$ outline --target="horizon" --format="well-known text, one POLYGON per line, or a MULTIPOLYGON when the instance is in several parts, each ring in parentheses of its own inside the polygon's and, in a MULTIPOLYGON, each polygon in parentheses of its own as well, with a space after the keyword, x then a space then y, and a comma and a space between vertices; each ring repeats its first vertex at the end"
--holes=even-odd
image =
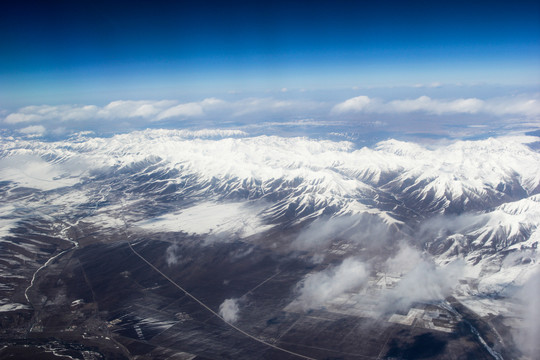
POLYGON ((388 137, 426 139, 432 138, 463 139, 503 135, 508 132, 536 130, 539 126, 540 103, 540 5, 535 2, 455 2, 451 4, 387 1, 376 4, 343 1, 261 2, 236 1, 227 4, 215 1, 189 2, 104 2, 60 0, 46 3, 25 1, 7 4, 0 17, 1 44, 4 51, 0 55, 0 119, 4 131, 12 135, 60 139, 80 131, 91 131, 105 136, 148 128, 190 129, 215 128, 238 129, 254 134, 277 134, 285 136, 324 136, 329 133, 355 133, 365 141, 383 140, 388 137))

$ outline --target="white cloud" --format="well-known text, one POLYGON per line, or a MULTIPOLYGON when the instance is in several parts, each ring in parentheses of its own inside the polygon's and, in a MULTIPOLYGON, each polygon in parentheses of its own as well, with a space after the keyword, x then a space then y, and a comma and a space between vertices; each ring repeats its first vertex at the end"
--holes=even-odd
MULTIPOLYGON (((267 118, 270 114, 281 116, 285 119, 301 116, 307 112, 317 111, 321 113, 327 113, 329 105, 307 100, 276 99, 270 98, 246 98, 233 101, 227 101, 216 98, 206 98, 200 101, 188 102, 181 102, 174 100, 119 100, 113 101, 103 106, 91 105, 44 105, 23 107, 12 113, 5 113, 0 117, 5 125, 22 126, 43 124, 53 134, 53 128, 66 128, 67 132, 75 130, 102 129, 108 130, 113 129, 132 130, 153 122, 198 119, 205 121, 226 121, 244 117, 249 121, 254 123, 263 118, 267 118)), ((303 123, 302 126, 314 125, 309 123, 303 123)))
POLYGON ((385 313, 408 309, 414 302, 424 302, 442 300, 451 293, 452 289, 458 284, 458 280, 462 276, 464 267, 462 262, 457 262, 440 268, 431 262, 421 261, 417 266, 403 277, 394 289, 387 290, 382 299, 381 304, 385 313))
POLYGON ((20 129, 19 131, 24 134, 30 135, 34 135, 39 136, 43 135, 46 131, 45 127, 40 125, 32 125, 34 126, 30 126, 20 129))
POLYGON ((47 117, 49 118, 56 117, 62 121, 77 121, 94 119, 98 113, 99 109, 96 105, 86 105, 85 106, 69 108, 64 106, 57 109, 52 109, 47 117))
POLYGON ((529 116, 540 115, 540 99, 520 97, 498 98, 483 100, 476 98, 440 99, 433 99, 427 96, 423 96, 413 99, 400 99, 385 102, 379 99, 371 98, 362 95, 347 100, 334 106, 331 112, 338 114, 359 112, 372 113, 400 113, 423 112, 439 115, 444 114, 469 114, 486 113, 500 116, 512 114, 529 116))
POLYGON ((117 100, 102 106, 86 104, 25 106, 11 113, 3 111, 0 117, 3 124, 16 128, 23 128, 33 125, 43 125, 51 135, 55 128, 64 128, 65 133, 91 129, 100 131, 122 130, 120 131, 139 129, 154 122, 165 121, 183 121, 196 120, 208 124, 212 122, 246 122, 246 126, 328 126, 340 125, 349 120, 338 117, 344 114, 408 114, 420 112, 437 115, 450 114, 490 114, 496 116, 525 116, 531 119, 540 115, 540 96, 518 96, 483 99, 478 98, 436 99, 426 96, 409 99, 384 100, 363 95, 354 97, 337 104, 309 99, 290 98, 280 94, 281 98, 267 97, 256 97, 244 98, 228 101, 216 98, 206 98, 200 101, 182 102, 175 100, 117 100))
POLYGON ((200 103, 203 107, 207 108, 209 107, 216 106, 225 105, 227 102, 223 100, 215 98, 207 98, 200 102, 200 103))
POLYGON ((227 299, 220 305, 219 309, 219 313, 223 318, 223 319, 229 323, 234 323, 238 320, 239 308, 238 300, 233 298, 229 299, 227 299))
POLYGON ((362 213, 351 216, 341 216, 329 218, 319 217, 299 233, 298 237, 291 243, 291 247, 296 250, 315 250, 324 249, 331 245, 336 239, 350 243, 358 244, 371 249, 385 244, 391 233, 383 220, 376 215, 367 213, 362 213))
POLYGON ((516 97, 512 98, 500 98, 494 99, 488 102, 488 105, 492 112, 499 115, 512 114, 522 114, 532 116, 536 115, 536 116, 540 115, 540 99, 534 99, 522 97, 516 97))
POLYGON ((29 122, 33 122, 40 121, 41 117, 40 116, 36 114, 32 114, 24 113, 18 112, 20 113, 14 113, 10 114, 5 118, 4 122, 8 124, 13 124, 29 122))
POLYGON ((396 100, 383 104, 385 105, 376 111, 379 112, 387 112, 404 113, 422 111, 439 115, 445 113, 477 113, 482 109, 483 101, 475 98, 463 99, 458 99, 450 101, 442 100, 434 100, 427 96, 423 96, 412 100, 396 100))
POLYGON ((96 118, 100 109, 93 105, 86 105, 82 106, 76 105, 60 105, 58 106, 42 105, 40 106, 29 106, 19 109, 18 112, 9 114, 4 120, 5 123, 10 124, 14 124, 28 122, 33 122, 33 123, 51 120, 56 121, 81 121, 96 118))
POLYGON ((172 266, 177 264, 179 259, 179 250, 180 250, 177 244, 175 243, 174 243, 167 248, 165 255, 166 261, 168 266, 172 266))
POLYGON ((464 261, 458 260, 443 266, 438 266, 430 259, 425 257, 420 251, 405 244, 401 244, 399 251, 394 257, 387 260, 384 265, 385 271, 392 275, 402 277, 394 288, 383 290, 380 295, 379 308, 382 313, 390 313, 407 309, 415 302, 423 302, 441 300, 448 296, 457 285, 459 280, 463 276, 466 265, 464 261))
POLYGON ((114 101, 102 107, 94 105, 63 105, 53 106, 47 105, 23 107, 16 112, 7 115, 4 119, 4 123, 8 124, 31 123, 36 123, 48 121, 59 121, 64 122, 73 121, 114 120, 138 118, 154 121, 173 117, 194 117, 203 115, 206 109, 213 109, 226 103, 224 101, 210 97, 199 102, 191 102, 178 104, 178 101, 168 100, 153 101, 145 100, 140 101, 124 100, 120 100, 114 101))
POLYGON ((357 112, 366 110, 368 106, 373 100, 366 96, 358 96, 353 98, 352 98, 345 101, 336 105, 332 110, 334 113, 357 112))
POLYGON ((443 86, 444 85, 440 82, 431 82, 433 83, 425 84, 419 83, 412 86, 415 88, 438 88, 443 86))
POLYGON ((513 330, 513 337, 520 349, 522 351, 533 359, 538 353, 539 348, 538 341, 540 337, 540 308, 538 304, 540 300, 540 267, 537 266, 536 269, 513 297, 522 305, 523 308, 517 307, 519 315, 523 318, 521 328, 513 330))
POLYGON ((202 106, 200 104, 192 102, 193 103, 187 103, 178 105, 168 109, 160 113, 154 120, 161 120, 174 117, 180 117, 184 118, 187 117, 200 116, 204 114, 202 106))
POLYGON ((98 111, 97 116, 108 119, 127 118, 132 118, 139 117, 148 119, 152 118, 161 112, 174 106, 178 102, 169 100, 153 101, 142 101, 118 100, 110 103, 98 111))
POLYGON ((300 294, 295 304, 306 310, 320 307, 326 302, 335 298, 348 291, 353 290, 365 284, 368 278, 369 274, 363 263, 356 259, 352 258, 347 258, 338 266, 319 272, 307 275, 299 287, 300 294))
POLYGON ((391 258, 387 259, 384 265, 387 272, 394 275, 399 275, 410 271, 423 261, 422 258, 421 253, 416 249, 404 242, 402 242, 396 255, 391 258))
POLYGON ((156 116, 154 120, 161 120, 174 117, 178 118, 199 117, 205 115, 209 111, 215 110, 219 108, 227 105, 227 102, 216 98, 207 98, 199 102, 192 102, 180 104, 169 108, 163 111, 156 116))

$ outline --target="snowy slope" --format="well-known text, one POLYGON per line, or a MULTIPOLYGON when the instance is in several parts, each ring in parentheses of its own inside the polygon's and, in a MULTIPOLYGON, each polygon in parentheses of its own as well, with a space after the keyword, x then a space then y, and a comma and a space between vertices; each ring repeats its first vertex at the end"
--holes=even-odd
POLYGON ((487 247, 492 246, 499 250, 513 246, 530 238, 531 234, 537 231, 540 221, 540 195, 536 195, 514 202, 506 203, 496 208, 488 213, 488 221, 483 227, 469 234, 477 239, 473 244, 487 247))
MULTIPOLYGON (((22 187, 46 191, 58 189, 62 195, 53 195, 46 201, 50 206, 75 208, 77 216, 93 216, 107 213, 107 207, 121 198, 125 201, 145 199, 150 202, 144 207, 130 206, 133 222, 158 217, 169 218, 199 204, 213 202, 241 203, 258 200, 265 206, 253 214, 262 225, 297 224, 322 216, 345 216, 368 213, 377 216, 389 226, 412 227, 435 214, 460 214, 495 208, 487 225, 464 235, 476 237, 472 247, 482 246, 500 248, 526 239, 516 237, 530 232, 529 228, 516 225, 492 231, 496 215, 505 216, 512 212, 502 205, 524 199, 540 191, 540 154, 526 145, 534 138, 511 137, 471 141, 460 141, 431 148, 412 143, 390 140, 379 143, 373 148, 356 149, 348 142, 267 136, 249 137, 238 131, 209 130, 194 132, 183 130, 147 130, 105 138, 79 136, 62 142, 44 142, 5 138, 0 143, 0 161, 7 165, 0 172, 8 191, 22 187), (508 235, 506 243, 497 245, 493 231, 508 235), (37 171, 41 177, 32 175, 37 171)), ((116 217, 114 210, 109 216, 116 217)))
POLYGON ((303 251, 320 260, 321 252, 331 257, 357 256, 361 250, 368 256, 387 256, 404 240, 424 247, 441 267, 458 259, 467 265, 467 278, 474 279, 458 291, 473 304, 491 294, 502 294, 514 284, 522 284, 538 266, 537 248, 540 236, 540 154, 526 144, 537 139, 529 137, 506 137, 474 141, 461 141, 429 147, 395 140, 381 141, 375 147, 358 149, 348 142, 267 136, 250 137, 241 131, 205 130, 199 131, 147 130, 105 138, 79 135, 65 141, 51 142, 3 137, 0 141, 0 273, 5 282, 0 288, 0 298, 17 298, 5 309, 10 309, 25 301, 17 287, 28 286, 33 273, 53 255, 79 241, 91 243, 105 239, 125 240, 125 228, 156 233, 181 232, 211 241, 230 239, 261 243, 284 235, 283 251, 303 251))
POLYGON ((536 249, 540 238, 540 195, 537 194, 517 201, 506 203, 481 213, 469 214, 448 221, 448 223, 454 222, 454 225, 448 227, 444 233, 429 244, 431 252, 445 259, 452 259, 458 256, 465 256, 474 261, 478 262, 484 257, 504 251, 536 249))

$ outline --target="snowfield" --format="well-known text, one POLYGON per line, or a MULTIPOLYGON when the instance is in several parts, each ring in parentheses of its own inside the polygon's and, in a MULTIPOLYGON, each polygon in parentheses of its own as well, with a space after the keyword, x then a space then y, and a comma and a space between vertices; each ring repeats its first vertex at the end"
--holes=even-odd
POLYGON ((266 231, 272 227, 271 225, 264 225, 261 220, 257 215, 257 206, 247 203, 209 203, 205 202, 188 208, 176 213, 166 214, 156 218, 141 221, 133 224, 147 230, 161 232, 174 232, 181 231, 191 234, 205 234, 218 235, 222 233, 233 233, 240 237, 245 237, 266 231))

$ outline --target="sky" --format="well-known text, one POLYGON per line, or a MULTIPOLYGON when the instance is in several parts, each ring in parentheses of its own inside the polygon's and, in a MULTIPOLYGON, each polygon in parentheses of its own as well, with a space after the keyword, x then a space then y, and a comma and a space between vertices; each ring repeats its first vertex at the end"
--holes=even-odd
MULTIPOLYGON (((537 100, 540 90, 540 4, 536 1, 376 1, 106 1, 70 0, 30 1, 22 0, 4 3, 0 17, 0 116, 6 117, 29 105, 90 105, 103 107, 114 101, 149 101, 176 100, 178 104, 198 102, 211 98, 237 103, 250 98, 295 101, 302 100, 306 111, 288 112, 288 118, 321 116, 317 111, 324 107, 327 118, 337 104, 358 96, 381 98, 383 102, 412 99, 424 96, 456 99, 473 97, 488 100, 503 96, 525 96, 537 100)), ((5 128, 14 122, 4 121, 5 128)))

